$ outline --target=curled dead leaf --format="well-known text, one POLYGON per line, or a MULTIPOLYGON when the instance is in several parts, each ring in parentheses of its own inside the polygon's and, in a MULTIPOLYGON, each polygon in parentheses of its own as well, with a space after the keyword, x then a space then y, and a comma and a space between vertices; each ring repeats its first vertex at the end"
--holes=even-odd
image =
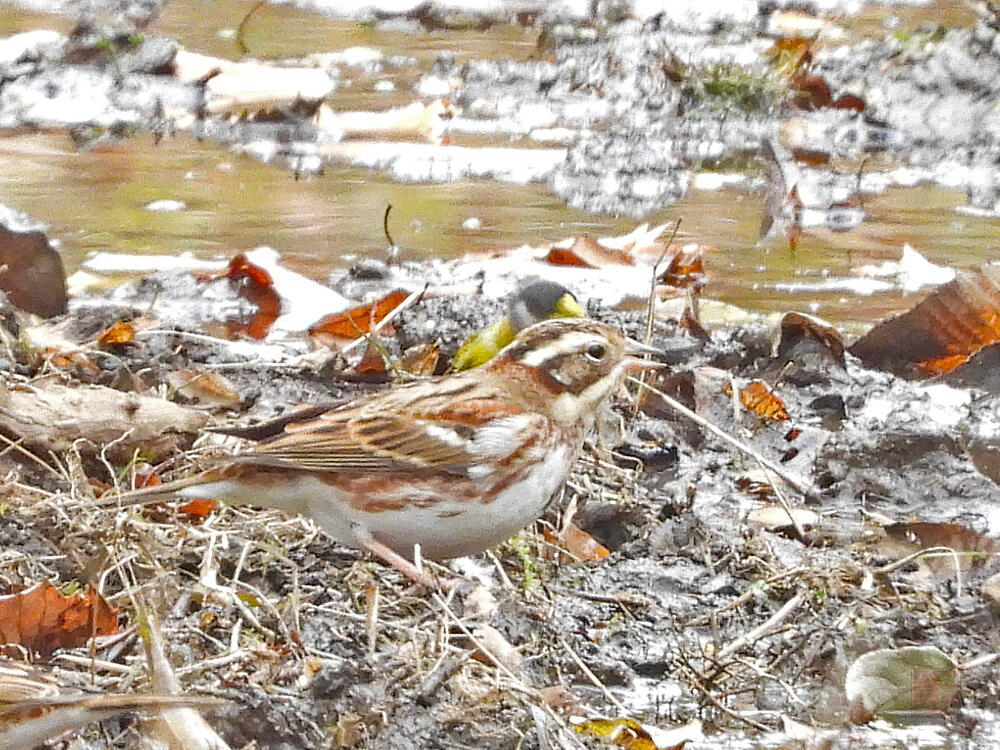
POLYGON ((47 655, 58 648, 73 648, 84 644, 95 636, 116 633, 118 628, 117 611, 92 587, 83 592, 64 596, 50 581, 43 581, 28 589, 13 595, 0 597, 0 638, 6 644, 16 644, 47 655))
POLYGON ((246 335, 256 339, 266 338, 271 326, 281 313, 281 300, 274 288, 271 276, 266 270, 248 260, 244 254, 238 254, 231 259, 226 269, 220 274, 213 274, 200 277, 200 281, 208 281, 220 278, 227 278, 239 285, 239 294, 257 307, 257 312, 249 321, 237 321, 231 320, 222 322, 229 336, 246 335))
POLYGON ((223 375, 215 371, 199 372, 189 368, 181 368, 167 374, 166 379, 169 385, 185 398, 208 405, 232 408, 237 407, 242 403, 242 399, 238 391, 231 381, 223 375))
POLYGON ((907 312, 878 324, 851 346, 848 351, 870 367, 887 370, 905 377, 923 377, 947 372, 964 361, 974 352, 1000 339, 1000 266, 984 265, 974 269, 957 271, 954 280, 940 286, 907 312))
POLYGON ((589 534, 572 523, 568 523, 558 534, 547 530, 544 535, 546 540, 562 548, 575 560, 586 562, 594 562, 607 557, 610 553, 608 549, 589 534))

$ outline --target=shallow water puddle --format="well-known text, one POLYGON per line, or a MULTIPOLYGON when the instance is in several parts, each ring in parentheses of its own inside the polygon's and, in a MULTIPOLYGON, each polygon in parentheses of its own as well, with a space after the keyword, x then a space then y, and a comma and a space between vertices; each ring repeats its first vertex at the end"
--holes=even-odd
MULTIPOLYGON (((383 257, 387 243, 380 227, 386 204, 394 205, 389 227, 405 258, 455 257, 469 251, 541 243, 587 232, 600 237, 630 232, 635 222, 586 214, 566 207, 541 184, 521 186, 474 179, 445 184, 396 183, 381 173, 328 164, 321 176, 297 180, 289 173, 180 133, 156 145, 149 135, 77 153, 65 132, 0 135, 0 200, 50 224, 72 274, 93 251, 151 254, 193 253, 204 258, 222 258, 265 243, 279 250, 289 266, 318 280, 357 257, 383 257)), ((913 297, 896 290, 860 297, 852 280, 858 266, 898 259, 906 242, 934 263, 962 266, 990 260, 999 221, 958 214, 964 194, 920 185, 865 199, 866 221, 850 232, 807 231, 794 254, 781 239, 758 245, 763 196, 731 188, 691 191, 677 204, 646 218, 653 224, 683 219, 677 240, 717 246, 705 260, 712 279, 706 294, 759 312, 811 311, 850 329, 913 305, 913 297)), ((360 45, 416 60, 375 70, 344 69, 345 82, 330 98, 336 109, 384 109, 413 101, 412 85, 443 51, 460 58, 526 59, 534 53, 537 30, 501 26, 483 31, 426 31, 346 23, 286 7, 264 6, 246 21, 244 38, 253 56, 266 58, 334 51, 360 45)), ((189 49, 235 59, 242 56, 233 34, 251 6, 236 0, 176 0, 166 6, 149 31, 175 37, 189 49)), ((70 26, 66 19, 0 9, 0 33, 70 26)))

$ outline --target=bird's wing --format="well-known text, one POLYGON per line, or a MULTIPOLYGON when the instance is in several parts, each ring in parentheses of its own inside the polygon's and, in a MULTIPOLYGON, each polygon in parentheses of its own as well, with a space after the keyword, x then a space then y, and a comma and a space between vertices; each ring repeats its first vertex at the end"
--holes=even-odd
POLYGON ((377 397, 357 406, 329 411, 311 420, 286 426, 284 433, 258 445, 250 452, 240 457, 240 461, 316 471, 383 473, 404 473, 427 470, 466 474, 470 467, 500 460, 514 453, 543 417, 489 394, 479 393, 454 400, 428 393, 427 399, 377 397))

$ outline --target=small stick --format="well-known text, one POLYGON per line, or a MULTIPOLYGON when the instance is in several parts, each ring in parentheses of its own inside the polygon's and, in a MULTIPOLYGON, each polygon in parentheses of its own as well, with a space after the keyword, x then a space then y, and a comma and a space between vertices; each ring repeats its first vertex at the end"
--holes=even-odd
POLYGON ((372 327, 368 333, 363 335, 341 348, 340 353, 345 354, 351 351, 362 343, 367 341, 402 312, 411 306, 420 299, 426 290, 427 285, 423 289, 413 292, 388 313, 379 323, 372 327))
POLYGON ((873 573, 880 574, 887 574, 903 566, 913 560, 926 556, 936 556, 943 553, 952 557, 955 563, 956 585, 956 592, 959 597, 962 593, 962 578, 960 565, 959 552, 953 548, 944 546, 935 546, 916 551, 898 560, 876 569, 873 573))
POLYGON ((765 467, 787 482, 791 486, 808 497, 815 497, 818 493, 811 485, 793 476, 778 465, 765 457, 749 446, 733 437, 665 393, 658 389, 645 383, 635 377, 628 377, 627 379, 659 395, 667 406, 691 420, 728 444, 753 458, 765 467))
POLYGON ((558 639, 565 650, 577 666, 593 685, 597 687, 608 701, 619 711, 622 716, 628 715, 629 711, 608 689, 593 672, 582 660, 561 634, 558 639))
MULTIPOLYGON (((781 506, 786 513, 795 531, 800 542, 805 542, 805 532, 798 519, 793 514, 789 503, 783 492, 779 488, 776 482, 771 481, 771 486, 781 506)), ((763 470, 767 473, 767 468, 761 464, 763 470)))
POLYGON ((717 661, 724 661, 746 645, 750 644, 766 636, 787 618, 802 604, 806 597, 805 592, 799 592, 787 602, 767 620, 756 628, 742 635, 721 650, 716 656, 717 661))

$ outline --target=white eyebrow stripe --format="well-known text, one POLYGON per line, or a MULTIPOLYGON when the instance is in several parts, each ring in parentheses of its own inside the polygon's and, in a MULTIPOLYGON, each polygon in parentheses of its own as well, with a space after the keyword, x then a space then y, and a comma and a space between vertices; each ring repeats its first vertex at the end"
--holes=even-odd
POLYGON ((520 362, 526 365, 536 367, 540 367, 554 357, 575 350, 582 350, 586 344, 595 340, 594 334, 589 332, 569 331, 562 335, 551 344, 529 351, 520 362))

